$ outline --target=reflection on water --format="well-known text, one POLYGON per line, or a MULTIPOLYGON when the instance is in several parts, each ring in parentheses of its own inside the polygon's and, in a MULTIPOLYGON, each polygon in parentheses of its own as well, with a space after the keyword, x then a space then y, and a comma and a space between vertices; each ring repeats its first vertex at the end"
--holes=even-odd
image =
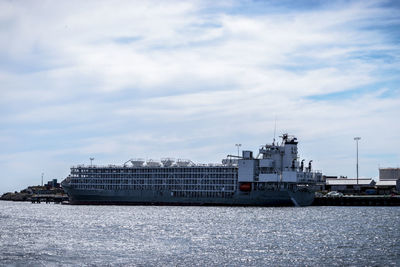
POLYGON ((194 265, 200 266, 211 265, 247 266, 284 265, 312 265, 337 266, 348 265, 365 266, 400 265, 400 207, 318 207, 296 208, 215 207, 120 206, 75 206, 47 204, 15 203, 0 201, 0 263, 6 265, 116 265, 167 265, 171 266, 194 265))

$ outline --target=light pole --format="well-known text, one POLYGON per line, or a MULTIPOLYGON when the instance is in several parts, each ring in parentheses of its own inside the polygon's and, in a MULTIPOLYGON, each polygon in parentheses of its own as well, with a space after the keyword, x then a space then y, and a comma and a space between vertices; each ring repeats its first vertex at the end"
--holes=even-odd
POLYGON ((43 186, 43 179, 44 173, 42 173, 41 176, 41 186, 43 186))
POLYGON ((357 186, 359 183, 358 184, 359 175, 359 170, 358 155, 358 141, 362 138, 360 137, 354 137, 354 139, 356 142, 356 155, 357 159, 356 164, 357 180, 357 186))
POLYGON ((239 149, 241 146, 241 144, 235 144, 236 148, 237 146, 238 152, 238 157, 240 157, 239 149))
POLYGON ((90 159, 91 163, 91 168, 92 166, 92 162, 94 159, 94 157, 91 157, 90 159))

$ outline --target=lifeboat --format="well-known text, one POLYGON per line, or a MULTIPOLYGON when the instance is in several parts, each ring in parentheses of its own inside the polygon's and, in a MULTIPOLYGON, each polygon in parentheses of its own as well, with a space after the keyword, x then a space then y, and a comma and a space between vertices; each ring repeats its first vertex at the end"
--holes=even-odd
POLYGON ((240 191, 248 192, 251 191, 251 183, 241 183, 239 187, 240 191))

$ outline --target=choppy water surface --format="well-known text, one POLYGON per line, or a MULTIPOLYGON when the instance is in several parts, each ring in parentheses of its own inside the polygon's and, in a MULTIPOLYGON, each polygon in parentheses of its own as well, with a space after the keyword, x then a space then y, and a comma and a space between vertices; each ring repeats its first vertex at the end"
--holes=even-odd
POLYGON ((0 265, 33 265, 37 266, 66 265, 135 265, 152 266, 156 265, 169 266, 218 266, 222 265, 237 266, 257 266, 292 265, 324 266, 341 265, 366 266, 400 265, 400 207, 318 207, 296 208, 199 207, 133 206, 75 206, 48 204, 19 203, 0 201, 0 265))

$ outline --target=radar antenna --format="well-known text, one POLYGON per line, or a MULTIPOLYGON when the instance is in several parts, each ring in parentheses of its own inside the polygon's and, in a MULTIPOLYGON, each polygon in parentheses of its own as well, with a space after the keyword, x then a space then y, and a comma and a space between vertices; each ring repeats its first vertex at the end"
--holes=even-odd
POLYGON ((276 114, 275 116, 274 130, 274 131, 273 145, 275 145, 276 130, 276 114))

